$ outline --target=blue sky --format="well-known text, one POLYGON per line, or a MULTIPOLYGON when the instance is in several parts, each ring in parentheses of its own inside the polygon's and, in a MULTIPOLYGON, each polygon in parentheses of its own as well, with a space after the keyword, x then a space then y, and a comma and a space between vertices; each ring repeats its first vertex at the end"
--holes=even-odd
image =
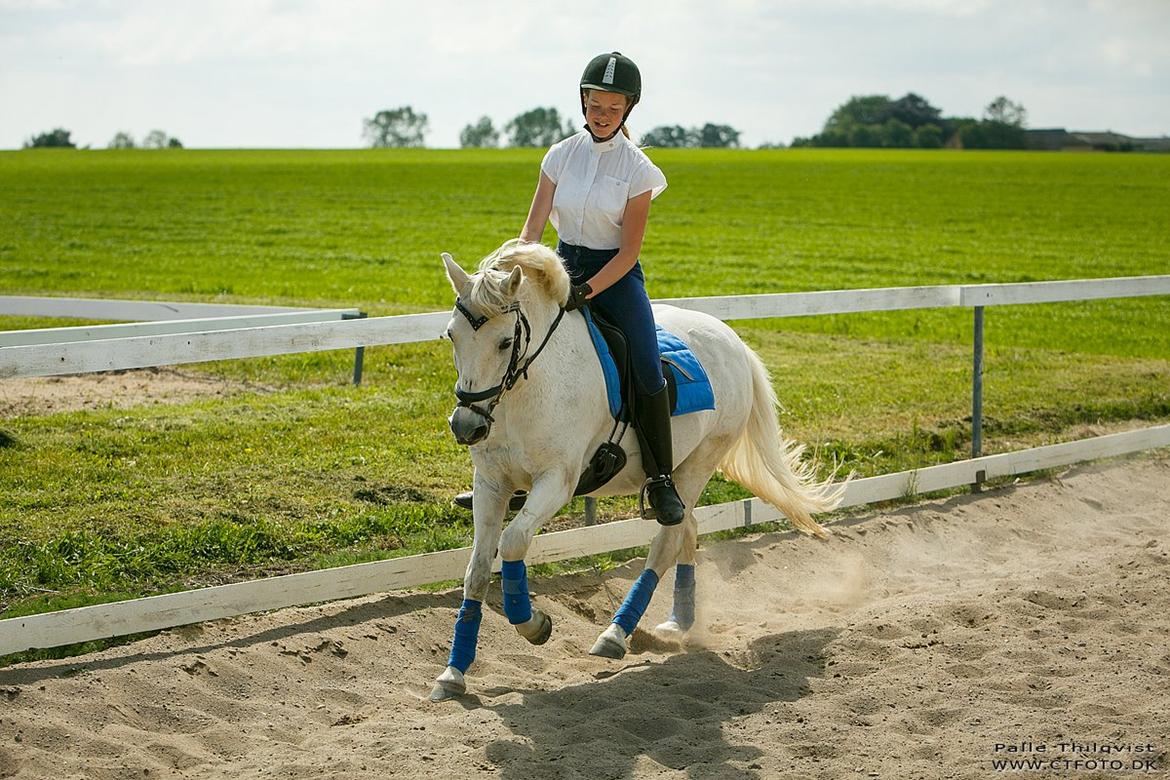
POLYGON ((430 116, 429 146, 457 146, 460 128, 486 114, 499 126, 523 110, 546 104, 577 117, 575 84, 587 59, 602 51, 621 50, 639 62, 645 82, 645 98, 630 120, 635 136, 658 124, 728 124, 741 130, 746 146, 816 133, 832 109, 855 94, 918 92, 949 115, 981 115, 984 106, 1001 93, 1026 106, 1029 126, 1166 135, 1170 127, 1170 0, 705 0, 649 0, 645 2, 520 2, 247 0, 151 1, 0 0, 0 148, 15 148, 36 132, 63 125, 79 143, 103 148, 119 129, 139 137, 158 127, 192 147, 360 147, 362 120, 381 109, 409 104, 430 116))

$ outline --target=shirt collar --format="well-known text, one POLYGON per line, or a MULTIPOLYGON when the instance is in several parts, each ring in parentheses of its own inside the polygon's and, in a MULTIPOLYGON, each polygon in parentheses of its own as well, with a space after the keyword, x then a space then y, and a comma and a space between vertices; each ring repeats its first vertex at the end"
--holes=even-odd
MULTIPOLYGON (((591 145, 594 151, 598 153, 604 153, 612 150, 625 143, 627 139, 624 134, 619 130, 617 134, 612 138, 606 141, 594 142, 590 136, 591 145)), ((588 135, 588 130, 585 134, 588 135)))

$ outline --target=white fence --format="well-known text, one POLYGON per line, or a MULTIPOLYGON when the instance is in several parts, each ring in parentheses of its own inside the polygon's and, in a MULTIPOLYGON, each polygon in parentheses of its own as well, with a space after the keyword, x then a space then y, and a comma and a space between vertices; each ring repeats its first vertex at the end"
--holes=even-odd
MULTIPOLYGON (((287 606, 365 595, 461 577, 469 556, 469 548, 444 551, 24 617, 0 620, 0 655, 160 629, 287 606)), ((0 347, 0 377, 46 375, 430 340, 438 337, 450 314, 445 312, 325 323, 273 325, 194 333, 133 336, 111 340, 0 347)), ((1170 295, 1170 275, 1125 278, 1013 284, 941 286, 660 300, 709 313, 726 320, 959 306, 973 308, 979 324, 985 306, 1161 295, 1170 295)), ((843 505, 852 506, 971 484, 989 479, 1170 445, 1170 424, 858 480, 850 484, 843 505)), ((658 526, 633 519, 536 536, 528 560, 532 563, 561 560, 647 544, 658 526)), ((779 519, 780 513, 756 498, 697 508, 701 534, 779 519)), ((978 387, 982 350, 976 346, 976 382, 978 387)))
MULTIPOLYGON (((0 378, 57 375, 403 343, 426 341, 439 337, 450 315, 447 311, 325 323, 268 325, 222 328, 176 334, 134 335, 108 340, 0 346, 0 378)), ((1170 294, 1170 275, 1034 283, 908 287, 713 297, 661 299, 656 301, 702 311, 725 320, 786 317, 928 308, 976 307, 1170 294)))
MULTIPOLYGON (((8 349, 12 365, 21 367, 9 375, 0 371, 0 376, 40 376, 135 368, 220 359, 213 356, 191 357, 197 355, 215 355, 205 347, 213 334, 268 328, 281 325, 304 324, 361 319, 366 315, 358 309, 320 309, 144 301, 3 296, 0 300, 0 315, 35 316, 133 321, 127 324, 29 329, 0 332, 0 350, 8 349), (60 345, 87 343, 78 361, 62 356, 57 366, 45 363, 58 357, 60 345), (190 360, 164 360, 167 345, 182 352, 184 343, 190 360), (152 339, 160 346, 152 348, 152 339)), ((360 385, 364 347, 356 346, 353 381, 360 385)), ((241 357, 233 353, 230 335, 226 340, 226 358, 241 357)))

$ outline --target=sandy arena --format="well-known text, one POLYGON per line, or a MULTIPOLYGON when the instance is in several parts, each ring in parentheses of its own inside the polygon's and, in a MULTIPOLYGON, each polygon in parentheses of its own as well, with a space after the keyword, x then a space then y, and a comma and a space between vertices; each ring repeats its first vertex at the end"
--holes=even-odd
MULTIPOLYGON (((587 650, 640 569, 641 561, 614 571, 532 581, 535 603, 556 621, 549 644, 532 648, 505 623, 494 586, 467 697, 437 706, 425 700, 433 678, 444 667, 459 591, 389 595, 247 617, 178 630, 90 656, 0 669, 0 778, 46 778, 544 778, 985 778, 1003 776, 1105 778, 1170 777, 1170 455, 1162 454, 1075 468, 1053 478, 901 509, 870 512, 837 524, 828 542, 778 532, 703 546, 697 571, 701 634, 686 648, 665 645, 640 631, 622 663, 588 657, 587 650), (1043 761, 1040 770, 997 770, 999 759, 1043 761)), ((668 614, 672 579, 666 578, 642 625, 653 626, 668 614)))

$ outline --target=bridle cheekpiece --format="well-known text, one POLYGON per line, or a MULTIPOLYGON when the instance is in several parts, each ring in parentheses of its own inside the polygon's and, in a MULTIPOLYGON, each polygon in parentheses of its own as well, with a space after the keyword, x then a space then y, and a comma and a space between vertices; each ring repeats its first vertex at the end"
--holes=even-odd
MULTIPOLYGON (((457 380, 454 392, 459 401, 457 407, 464 407, 478 414, 490 423, 495 422, 491 413, 499 402, 504 392, 511 389, 521 378, 527 378, 528 369, 547 343, 563 317, 565 309, 561 308, 541 343, 533 354, 521 363, 526 356, 531 339, 531 326, 518 301, 514 301, 500 313, 505 314, 512 312, 516 314, 510 359, 501 382, 483 391, 473 392, 461 390, 457 380), (486 409, 474 404, 488 401, 486 409), (521 349, 521 336, 523 336, 523 349, 521 349)), ((475 332, 482 326, 496 315, 474 315, 457 296, 455 307, 467 320, 475 332)))

